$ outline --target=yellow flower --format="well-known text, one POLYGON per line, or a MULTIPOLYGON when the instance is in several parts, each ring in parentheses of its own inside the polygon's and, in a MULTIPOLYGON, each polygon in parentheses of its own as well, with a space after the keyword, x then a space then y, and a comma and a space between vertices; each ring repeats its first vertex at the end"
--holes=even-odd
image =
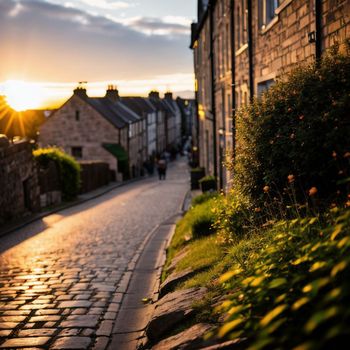
POLYGON ((291 174, 289 175, 288 176, 288 181, 289 183, 293 183, 295 180, 295 176, 291 174))
POLYGON ((313 196, 317 194, 318 191, 316 187, 312 187, 309 191, 309 196, 313 196))
POLYGON ((261 212, 261 208, 256 208, 253 210, 257 213, 261 212))
POLYGON ((263 189, 264 192, 267 193, 269 192, 270 188, 269 186, 265 186, 263 189))

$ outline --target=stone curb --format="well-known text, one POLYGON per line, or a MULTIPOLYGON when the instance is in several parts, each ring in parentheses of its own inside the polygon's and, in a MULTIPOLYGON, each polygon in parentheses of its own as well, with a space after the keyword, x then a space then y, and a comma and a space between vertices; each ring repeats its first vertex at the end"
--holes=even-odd
POLYGON ((166 261, 166 253, 175 232, 176 221, 184 214, 186 202, 191 195, 190 189, 185 195, 177 214, 170 217, 154 228, 146 237, 138 249, 136 254, 129 264, 128 267, 129 276, 126 289, 121 301, 121 306, 116 319, 108 350, 120 349, 127 350, 133 350, 141 348, 147 341, 146 332, 146 328, 154 310, 154 304, 159 298, 161 279, 162 272, 166 261), (130 288, 132 283, 137 286, 145 283, 145 274, 149 275, 147 280, 148 288, 146 286, 147 294, 145 296, 142 289, 137 291, 130 288), (152 260, 152 252, 155 260, 155 265, 153 269, 147 270, 142 265, 148 260, 152 260), (140 305, 140 301, 147 296, 151 304, 140 305), (161 245, 160 249, 152 250, 147 254, 146 249, 156 245, 161 245), (137 319, 142 324, 139 329, 133 320, 137 319), (127 311, 133 314, 128 320, 127 311), (123 327, 122 331, 118 328, 121 324, 123 327), (124 314, 121 312, 124 308, 124 314))

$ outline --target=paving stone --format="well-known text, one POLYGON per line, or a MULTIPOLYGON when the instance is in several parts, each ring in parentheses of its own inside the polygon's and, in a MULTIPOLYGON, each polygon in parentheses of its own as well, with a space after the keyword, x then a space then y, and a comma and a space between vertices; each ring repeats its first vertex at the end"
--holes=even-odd
POLYGON ((25 320, 26 318, 26 316, 0 316, 0 322, 21 322, 25 320))
POLYGON ((74 309, 71 313, 73 315, 83 315, 87 313, 88 311, 88 309, 84 308, 76 308, 78 309, 74 309))
POLYGON ((163 334, 172 329, 178 322, 184 322, 187 318, 193 314, 192 304, 196 301, 201 299, 205 296, 206 288, 192 288, 190 289, 177 291, 166 295, 155 304, 155 310, 152 318, 148 325, 146 332, 148 337, 152 341, 156 341, 160 339, 163 334))
POLYGON ((95 343, 93 347, 93 350, 105 350, 107 348, 109 341, 109 337, 97 337, 95 343))
POLYGON ((58 309, 43 309, 41 310, 37 310, 35 313, 35 315, 41 316, 42 315, 56 315, 60 313, 62 311, 58 309))
POLYGON ((7 340, 1 345, 0 344, 0 348, 7 348, 26 347, 44 346, 50 339, 49 337, 43 337, 31 338, 25 337, 27 338, 15 338, 7 340))
POLYGON ((27 304, 20 307, 21 310, 31 310, 46 309, 50 309, 56 306, 54 305, 56 304, 27 304))
POLYGON ((122 299, 124 295, 123 293, 118 293, 114 294, 112 301, 114 303, 121 303, 122 299))
POLYGON ((95 332, 95 330, 88 328, 87 328, 83 330, 82 333, 83 336, 92 336, 95 332))
POLYGON ((120 308, 120 304, 115 303, 111 303, 108 308, 107 312, 118 312, 118 311, 120 308))
POLYGON ((77 316, 79 315, 74 315, 72 316, 68 316, 67 320, 62 322, 61 321, 60 327, 63 328, 93 328, 97 326, 99 317, 95 315, 85 315, 77 316))
POLYGON ((60 332, 59 335, 61 337, 68 336, 66 337, 72 336, 76 336, 80 333, 81 329, 78 329, 73 328, 69 329, 65 329, 60 332))
POLYGON ((87 308, 91 306, 92 304, 92 302, 84 300, 78 301, 73 300, 71 301, 64 301, 59 304, 58 308, 87 308))
POLYGON ((95 315, 101 315, 104 311, 104 309, 102 308, 90 308, 88 312, 88 314, 95 315))
POLYGON ((54 344, 52 345, 50 349, 54 350, 67 349, 87 349, 91 343, 91 338, 87 337, 64 337, 56 340, 54 344))
POLYGON ((40 328, 42 329, 37 329, 21 330, 19 333, 19 337, 39 337, 50 336, 54 334, 56 330, 54 329, 46 329, 40 328))
POLYGON ((97 336, 110 336, 111 333, 113 328, 113 321, 111 321, 105 320, 107 321, 102 321, 99 328, 96 333, 97 336))
POLYGON ((19 323, 13 322, 0 322, 0 329, 12 329, 16 328, 19 323))
POLYGON ((0 330, 0 338, 8 337, 12 332, 12 330, 0 330))
POLYGON ((50 322, 59 321, 61 318, 61 316, 55 315, 44 315, 42 316, 34 316, 30 318, 29 322, 50 322))
POLYGON ((23 327, 23 328, 28 329, 34 328, 35 324, 36 323, 26 323, 23 327))
POLYGON ((109 320, 115 320, 117 316, 117 313, 115 312, 106 312, 103 317, 104 319, 109 320))
POLYGON ((2 316, 17 316, 28 315, 30 314, 30 310, 16 310, 12 311, 7 311, 3 312, 2 316))
POLYGON ((55 327, 57 322, 46 322, 43 326, 43 328, 53 328, 55 327))

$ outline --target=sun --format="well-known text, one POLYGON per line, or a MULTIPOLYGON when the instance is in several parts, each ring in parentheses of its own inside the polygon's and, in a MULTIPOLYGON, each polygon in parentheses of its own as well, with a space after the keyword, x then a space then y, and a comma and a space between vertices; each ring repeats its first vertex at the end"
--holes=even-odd
POLYGON ((21 81, 15 80, 9 80, 4 83, 4 95, 5 93, 7 103, 16 111, 24 111, 30 109, 37 109, 41 107, 44 101, 43 100, 44 92, 42 88, 38 84, 21 81))

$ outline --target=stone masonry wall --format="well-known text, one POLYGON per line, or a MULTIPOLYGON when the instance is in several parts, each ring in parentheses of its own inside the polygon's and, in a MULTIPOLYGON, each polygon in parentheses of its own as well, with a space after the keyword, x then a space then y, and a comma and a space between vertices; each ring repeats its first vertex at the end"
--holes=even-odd
POLYGON ((38 181, 36 164, 33 158, 31 146, 28 142, 21 142, 16 144, 7 146, 2 145, 0 149, 0 224, 22 216, 30 212, 34 212, 40 210, 40 191, 38 181))

